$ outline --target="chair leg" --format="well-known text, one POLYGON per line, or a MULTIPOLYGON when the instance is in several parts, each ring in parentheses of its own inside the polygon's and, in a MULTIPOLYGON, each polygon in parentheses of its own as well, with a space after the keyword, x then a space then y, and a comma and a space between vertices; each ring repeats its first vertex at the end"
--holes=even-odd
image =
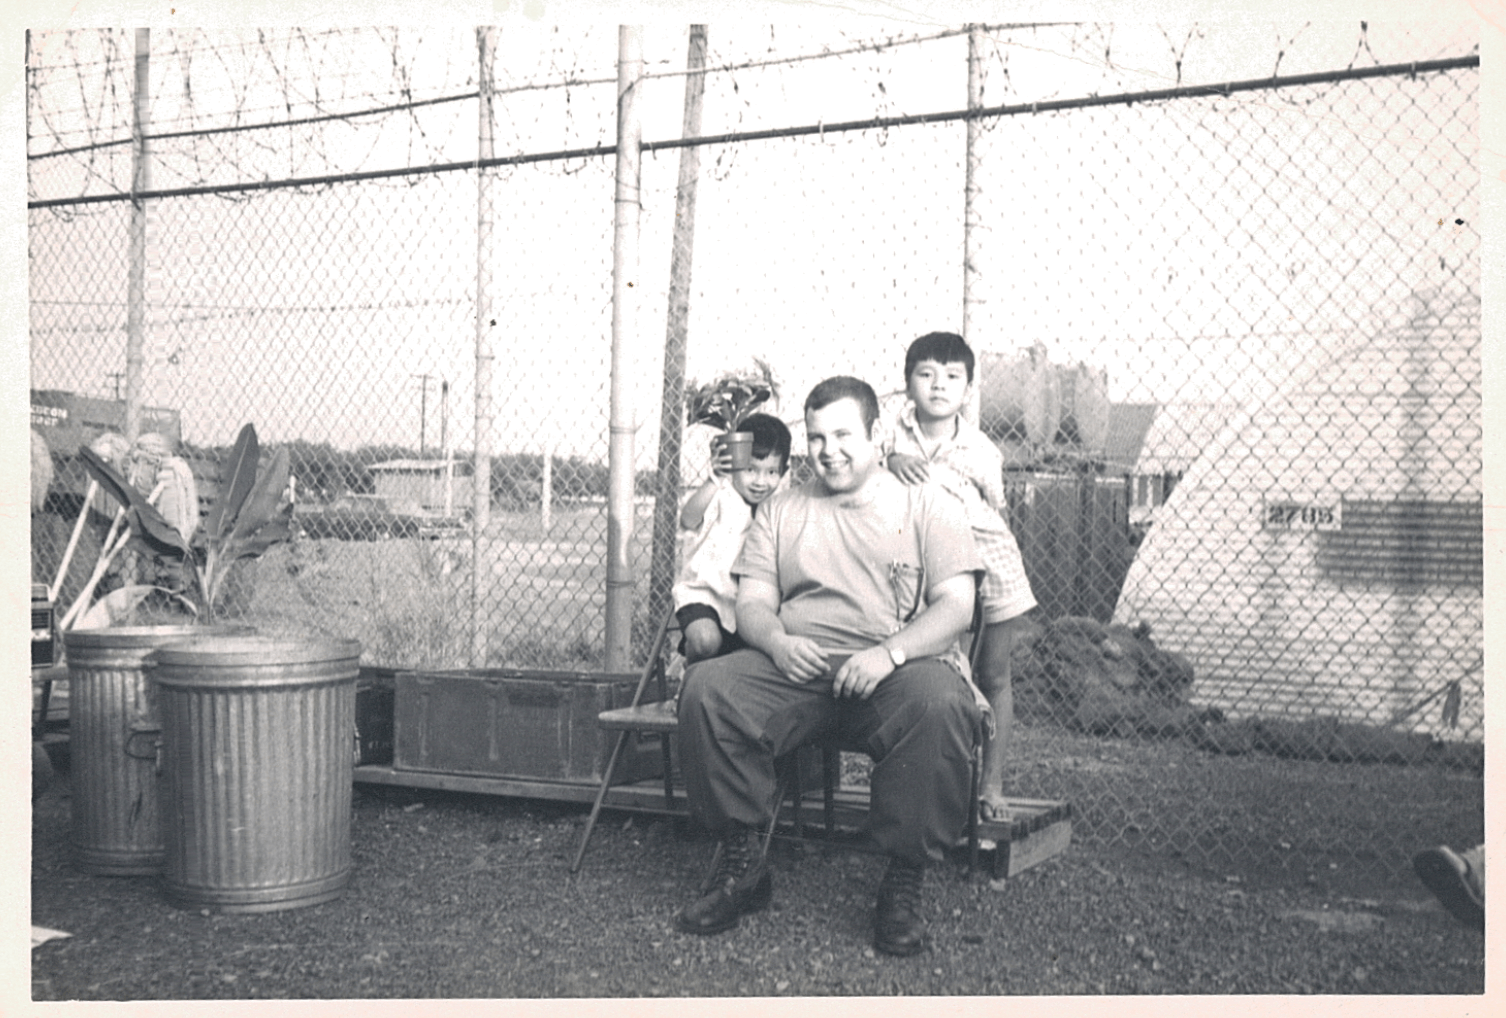
POLYGON ((805 771, 802 750, 797 750, 792 754, 791 769, 791 787, 790 798, 795 839, 803 841, 805 837, 803 818, 803 796, 805 771))
POLYGON ((968 850, 968 876, 971 877, 977 870, 979 858, 979 838, 981 782, 983 749, 980 744, 975 746, 972 758, 967 832, 968 850))
POLYGON ((762 841, 761 854, 766 857, 790 783, 789 776, 791 768, 788 760, 782 766, 778 766, 776 786, 773 808, 768 827, 763 834, 762 841))
POLYGON ((606 795, 610 787, 623 746, 630 732, 624 730, 619 732, 599 787, 575 858, 569 872, 573 875, 579 871, 606 795))
POLYGON ((823 745, 822 750, 823 776, 823 806, 826 835, 829 840, 835 837, 835 797, 840 781, 840 751, 829 745, 823 745))
POLYGON ((662 760, 665 803, 665 809, 671 812, 674 808, 673 779, 673 762, 672 755, 671 734, 663 731, 659 736, 662 760))

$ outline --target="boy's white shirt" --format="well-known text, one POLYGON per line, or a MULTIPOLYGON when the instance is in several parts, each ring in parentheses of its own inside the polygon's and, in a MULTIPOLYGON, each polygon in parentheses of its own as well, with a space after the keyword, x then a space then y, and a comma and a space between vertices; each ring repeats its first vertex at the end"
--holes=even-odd
POLYGON ((1000 477, 994 478, 992 470, 973 470, 983 476, 975 478, 946 462, 946 453, 969 429, 978 430, 960 415, 954 418, 955 436, 938 439, 930 455, 918 441, 919 428, 913 401, 908 400, 891 418, 884 420, 883 448, 886 454, 898 453, 920 456, 932 466, 940 468, 931 479, 947 488, 962 500, 968 511, 969 522, 977 529, 997 529, 1004 500, 1001 459, 1000 477))
POLYGON ((690 603, 704 603, 716 609, 723 628, 729 632, 736 632, 735 606, 737 586, 730 569, 738 555, 752 519, 753 509, 734 488, 729 477, 721 477, 716 480, 717 490, 705 510, 700 527, 693 530, 683 530, 682 566, 672 594, 676 611, 690 603))

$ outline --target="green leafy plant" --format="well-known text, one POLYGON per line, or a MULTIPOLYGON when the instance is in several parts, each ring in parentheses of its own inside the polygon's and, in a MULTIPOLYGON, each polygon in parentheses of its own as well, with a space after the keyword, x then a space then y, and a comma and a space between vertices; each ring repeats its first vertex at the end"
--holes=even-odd
POLYGON ((720 428, 726 432, 736 431, 742 420, 778 394, 778 387, 771 368, 765 360, 754 358, 755 369, 727 373, 710 382, 695 387, 686 396, 687 418, 689 425, 704 424, 720 428))
MULTIPOLYGON (((212 621, 233 567, 239 560, 258 557, 273 545, 291 539, 291 504, 282 501, 289 477, 289 459, 286 447, 273 452, 266 470, 259 470, 260 450, 255 428, 249 423, 242 428, 223 472, 219 495, 194 532, 186 540, 138 490, 102 458, 87 447, 80 448, 80 457, 91 476, 120 503, 131 542, 182 566, 183 588, 175 591, 149 584, 125 588, 109 615, 114 616, 123 606, 126 612, 147 595, 159 590, 188 604, 200 621, 212 621)), ((87 600, 92 587, 82 595, 87 600)))

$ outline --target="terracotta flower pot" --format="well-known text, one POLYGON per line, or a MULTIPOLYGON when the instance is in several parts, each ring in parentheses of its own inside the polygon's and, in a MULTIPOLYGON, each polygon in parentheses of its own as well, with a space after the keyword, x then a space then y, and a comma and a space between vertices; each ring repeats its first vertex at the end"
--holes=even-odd
POLYGON ((722 436, 722 442, 730 454, 733 470, 747 469, 753 465, 753 449, 754 435, 750 432, 731 432, 722 436))

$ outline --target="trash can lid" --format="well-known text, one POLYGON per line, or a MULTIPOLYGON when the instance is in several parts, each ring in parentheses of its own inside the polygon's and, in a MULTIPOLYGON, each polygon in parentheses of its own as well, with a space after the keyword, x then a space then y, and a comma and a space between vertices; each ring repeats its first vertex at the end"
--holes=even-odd
POLYGON ((153 656, 158 664, 174 667, 259 665, 273 663, 296 665, 348 660, 354 663, 359 657, 362 649, 356 640, 318 637, 290 637, 249 633, 245 635, 222 635, 193 639, 161 646, 153 656))
POLYGON ((255 629, 248 626, 228 624, 214 625, 180 624, 163 624, 136 626, 111 626, 94 628, 70 629, 63 634, 65 645, 71 649, 106 650, 119 650, 139 648, 153 648, 190 639, 253 634, 255 629))

